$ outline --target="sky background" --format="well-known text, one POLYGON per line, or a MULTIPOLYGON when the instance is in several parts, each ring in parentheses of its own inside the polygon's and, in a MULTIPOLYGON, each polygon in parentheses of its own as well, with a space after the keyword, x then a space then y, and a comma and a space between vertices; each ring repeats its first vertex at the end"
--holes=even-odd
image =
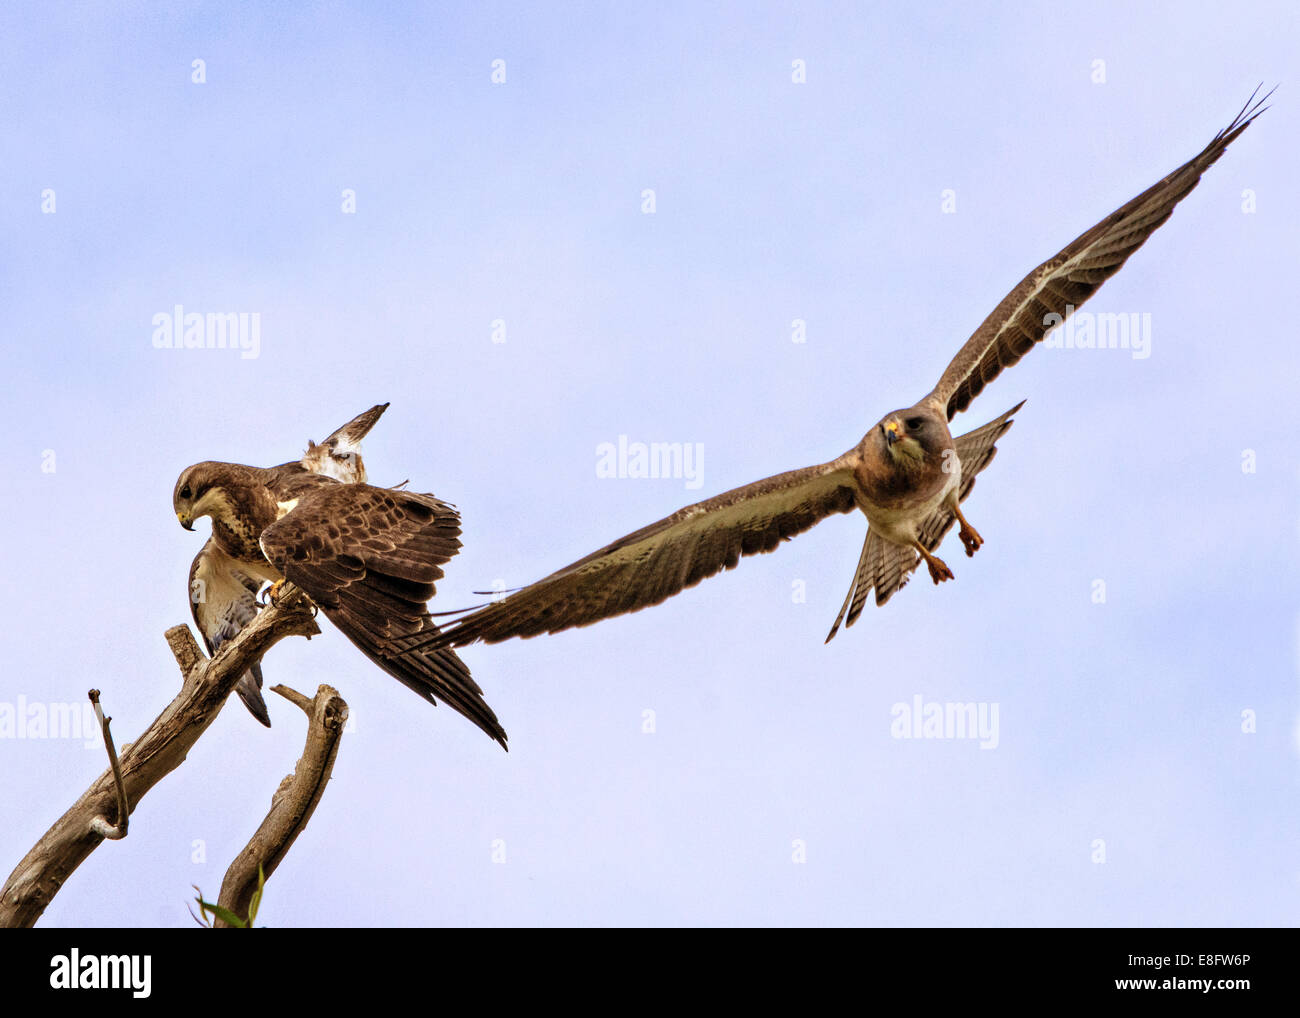
MULTIPOLYGON (((0 505, 5 541, 0 703, 78 703, 99 686, 119 745, 142 732, 180 687, 163 630, 188 618, 186 570, 207 535, 178 527, 169 500, 178 472, 197 460, 282 463, 374 403, 393 404, 364 445, 371 480, 433 492, 462 511, 464 551, 449 564, 433 610, 477 604, 476 590, 525 584, 689 502, 845 451, 886 412, 924 396, 967 336, 1027 270, 1201 149, 1261 83, 1282 83, 1272 105, 1086 310, 1150 314, 1152 351, 1035 349, 953 425, 966 431, 1028 399, 965 508, 988 543, 972 561, 951 534, 941 550, 958 578, 936 589, 925 575, 823 647, 858 558, 866 519, 845 515, 654 608, 579 631, 463 652, 510 736, 509 755, 448 707, 430 708, 367 661, 338 631, 277 645, 264 663, 268 684, 338 687, 354 718, 319 810, 269 884, 259 920, 271 926, 574 924, 1293 925, 1300 905, 1297 805, 1300 669, 1300 363, 1294 323, 1300 228, 1300 13, 1281 3, 1093 6, 1067 18, 1057 5, 657 4, 467 5, 4 5, 0 10, 0 302, 5 355, 2 425, 11 457, 0 505), (152 319, 175 307, 261 314, 259 353, 154 348, 152 319), (998 742, 894 738, 893 707, 914 699, 998 705, 998 742), (597 477, 598 444, 628 441, 702 443, 704 481, 597 477)), ((68 881, 41 924, 187 926, 194 883, 211 897, 303 748, 301 712, 270 694, 271 731, 232 701, 179 768, 139 803, 126 841, 101 845, 68 881)), ((98 740, 0 737, 0 868, 6 874, 106 765, 98 740)))

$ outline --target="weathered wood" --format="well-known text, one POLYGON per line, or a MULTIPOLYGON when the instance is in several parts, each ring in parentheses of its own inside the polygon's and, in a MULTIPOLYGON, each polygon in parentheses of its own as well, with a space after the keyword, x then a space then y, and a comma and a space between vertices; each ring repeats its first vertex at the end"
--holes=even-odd
MULTIPOLYGON (((165 635, 183 675, 182 690, 136 741, 123 747, 120 757, 121 778, 130 810, 134 810, 146 793, 184 760, 191 747, 214 720, 243 673, 281 639, 295 634, 309 637, 319 634, 308 600, 298 589, 288 585, 274 606, 266 608, 230 642, 223 644, 214 658, 205 660, 187 625, 170 628, 165 635)), ((35 923, 71 874, 105 838, 96 828, 111 823, 120 827, 117 786, 111 769, 105 771, 53 825, 11 873, 0 892, 0 927, 30 927, 35 923)))
MULTIPOLYGON (((329 780, 348 713, 347 704, 334 688, 322 684, 312 700, 285 686, 275 686, 273 690, 298 705, 307 715, 308 723, 305 747, 292 775, 286 777, 274 795, 270 811, 247 845, 231 863, 222 884, 218 904, 241 918, 248 917, 252 898, 258 886, 260 863, 264 878, 269 879, 311 817, 329 780)), ((222 927, 228 925, 218 917, 212 925, 222 927)))

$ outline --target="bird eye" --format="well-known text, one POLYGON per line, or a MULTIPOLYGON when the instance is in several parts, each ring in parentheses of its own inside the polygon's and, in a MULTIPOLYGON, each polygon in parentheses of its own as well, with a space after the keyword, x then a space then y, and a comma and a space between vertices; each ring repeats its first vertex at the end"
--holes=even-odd
POLYGON ((906 427, 911 431, 919 430, 923 424, 923 418, 917 417, 918 418, 913 418, 906 421, 906 427))
POLYGON ((180 497, 187 500, 191 498, 192 496, 191 488, 187 485, 180 490, 180 497))

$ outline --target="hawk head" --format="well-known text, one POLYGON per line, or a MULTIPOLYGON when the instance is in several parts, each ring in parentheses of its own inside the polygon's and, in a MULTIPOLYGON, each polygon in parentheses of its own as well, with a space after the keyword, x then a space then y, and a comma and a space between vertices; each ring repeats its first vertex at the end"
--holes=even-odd
POLYGON ((219 519, 230 510, 232 502, 224 484, 228 474, 229 465, 215 462, 200 462, 183 471, 175 485, 173 496, 173 506, 178 520, 186 530, 193 530, 193 522, 204 515, 219 519))
POLYGON ((927 407, 914 407, 895 411, 885 416, 873 430, 877 445, 883 449, 887 462, 896 467, 911 469, 939 458, 952 442, 946 422, 941 415, 927 407))

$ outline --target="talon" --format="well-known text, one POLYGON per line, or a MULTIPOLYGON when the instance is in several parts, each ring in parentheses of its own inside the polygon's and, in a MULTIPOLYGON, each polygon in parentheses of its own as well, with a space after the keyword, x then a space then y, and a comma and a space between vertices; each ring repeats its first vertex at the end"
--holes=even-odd
POLYGON ((962 542, 968 557, 973 557, 974 553, 983 545, 984 540, 976 530, 969 523, 961 512, 960 506, 954 505, 953 511, 960 524, 959 536, 962 542))
POLYGON ((927 561, 929 571, 933 581, 937 585, 943 581, 955 579, 954 575, 949 567, 943 561, 934 556, 930 556, 927 561))
POLYGON ((263 593, 260 599, 262 604, 266 606, 275 606, 282 595, 283 588, 286 581, 282 579, 275 582, 268 588, 263 593))
POLYGON ((975 553, 983 544, 984 540, 976 530, 968 524, 964 524, 959 532, 959 536, 965 548, 968 557, 973 557, 975 553))

